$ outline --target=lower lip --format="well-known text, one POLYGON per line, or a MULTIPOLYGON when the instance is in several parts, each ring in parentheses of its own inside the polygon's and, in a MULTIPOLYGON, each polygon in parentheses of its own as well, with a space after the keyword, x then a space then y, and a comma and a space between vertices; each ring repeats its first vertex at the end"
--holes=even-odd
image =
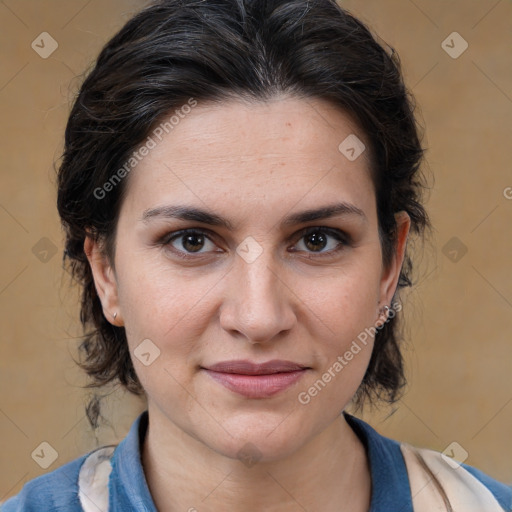
POLYGON ((266 398, 274 395, 287 388, 299 380, 305 373, 306 369, 288 372, 263 375, 247 375, 218 372, 206 369, 205 370, 210 376, 225 387, 232 391, 249 398, 266 398))

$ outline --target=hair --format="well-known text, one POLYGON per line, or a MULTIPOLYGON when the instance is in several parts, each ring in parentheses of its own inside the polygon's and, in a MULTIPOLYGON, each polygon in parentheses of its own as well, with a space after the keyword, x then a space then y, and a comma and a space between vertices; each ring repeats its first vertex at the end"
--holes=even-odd
MULTIPOLYGON (((261 103, 283 96, 326 100, 354 119, 369 140, 370 170, 375 190, 383 264, 388 266, 395 251, 397 230, 394 213, 404 210, 411 219, 410 233, 422 236, 431 223, 422 202, 423 192, 427 189, 421 167, 424 151, 421 145, 414 99, 403 83, 400 60, 394 49, 380 44, 364 23, 331 0, 163 0, 153 3, 134 15, 103 48, 75 97, 65 131, 65 143, 58 175, 58 209, 65 233, 64 265, 81 287, 80 319, 85 331, 79 347, 80 365, 92 379, 87 387, 100 387, 109 383, 120 384, 130 392, 140 396, 144 394, 131 360, 124 328, 111 325, 104 316, 83 245, 87 234, 100 243, 110 263, 114 265, 116 226, 128 179, 119 179, 119 171, 162 120, 191 100, 222 102, 238 99, 261 103)), ((395 314, 377 331, 370 363, 353 401, 359 408, 367 401, 383 400, 391 404, 398 399, 405 384, 399 317, 395 314)), ((412 261, 407 247, 396 291, 411 284, 412 261)), ((91 425, 95 424, 99 411, 96 403, 87 410, 91 425)))

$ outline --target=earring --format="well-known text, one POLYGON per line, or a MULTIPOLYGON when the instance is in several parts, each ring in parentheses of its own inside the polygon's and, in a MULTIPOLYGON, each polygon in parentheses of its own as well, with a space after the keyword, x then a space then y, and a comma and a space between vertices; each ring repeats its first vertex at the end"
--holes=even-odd
POLYGON ((379 321, 383 314, 385 314, 385 320, 381 323, 378 324, 379 327, 383 325, 387 322, 390 309, 389 306, 385 305, 386 306, 381 307, 379 311, 379 321))
POLYGON ((117 316, 117 312, 116 311, 113 315, 113 319, 115 320, 117 316))

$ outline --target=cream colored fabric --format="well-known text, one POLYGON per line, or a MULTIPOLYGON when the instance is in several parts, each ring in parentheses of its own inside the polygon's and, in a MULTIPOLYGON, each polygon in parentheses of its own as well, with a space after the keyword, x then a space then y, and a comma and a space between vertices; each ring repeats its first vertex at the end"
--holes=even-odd
MULTIPOLYGON (((409 477, 414 512, 504 512, 500 505, 489 490, 469 472, 461 466, 455 468, 445 460, 441 454, 432 450, 416 448, 406 444, 401 444, 401 449, 406 465, 409 477), (447 506, 441 492, 435 484, 433 476, 437 479, 445 493, 450 505, 447 506), (424 468, 420 460, 423 460, 428 469, 424 468)), ((79 477, 79 497, 84 512, 108 512, 108 480, 112 468, 110 462, 115 446, 107 446, 99 449, 92 453, 85 461, 80 470, 79 477)))
POLYGON ((483 484, 464 468, 460 465, 455 468, 444 459, 441 453, 432 450, 416 448, 406 444, 401 444, 401 450, 405 460, 409 477, 413 504, 414 512, 445 512, 449 511, 458 512, 504 512, 502 508, 489 490, 483 484), (433 475, 441 485, 451 506, 446 505, 441 493, 434 481, 433 475), (421 464, 422 458, 432 475, 421 464))
POLYGON ((79 499, 84 512, 107 512, 109 507, 108 479, 112 469, 110 459, 116 446, 106 446, 95 451, 87 457, 81 467, 79 474, 79 499))

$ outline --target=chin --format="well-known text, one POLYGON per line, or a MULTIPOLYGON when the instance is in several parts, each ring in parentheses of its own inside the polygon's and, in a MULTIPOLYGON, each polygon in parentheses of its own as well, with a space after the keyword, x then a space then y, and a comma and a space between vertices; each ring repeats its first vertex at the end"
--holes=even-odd
POLYGON ((286 458, 292 454, 307 442, 308 438, 304 421, 299 422, 297 418, 285 420, 286 415, 281 414, 255 413, 247 413, 228 420, 222 423, 222 436, 203 440, 210 448, 223 455, 232 459, 238 459, 249 467, 255 462, 268 462, 286 458))

